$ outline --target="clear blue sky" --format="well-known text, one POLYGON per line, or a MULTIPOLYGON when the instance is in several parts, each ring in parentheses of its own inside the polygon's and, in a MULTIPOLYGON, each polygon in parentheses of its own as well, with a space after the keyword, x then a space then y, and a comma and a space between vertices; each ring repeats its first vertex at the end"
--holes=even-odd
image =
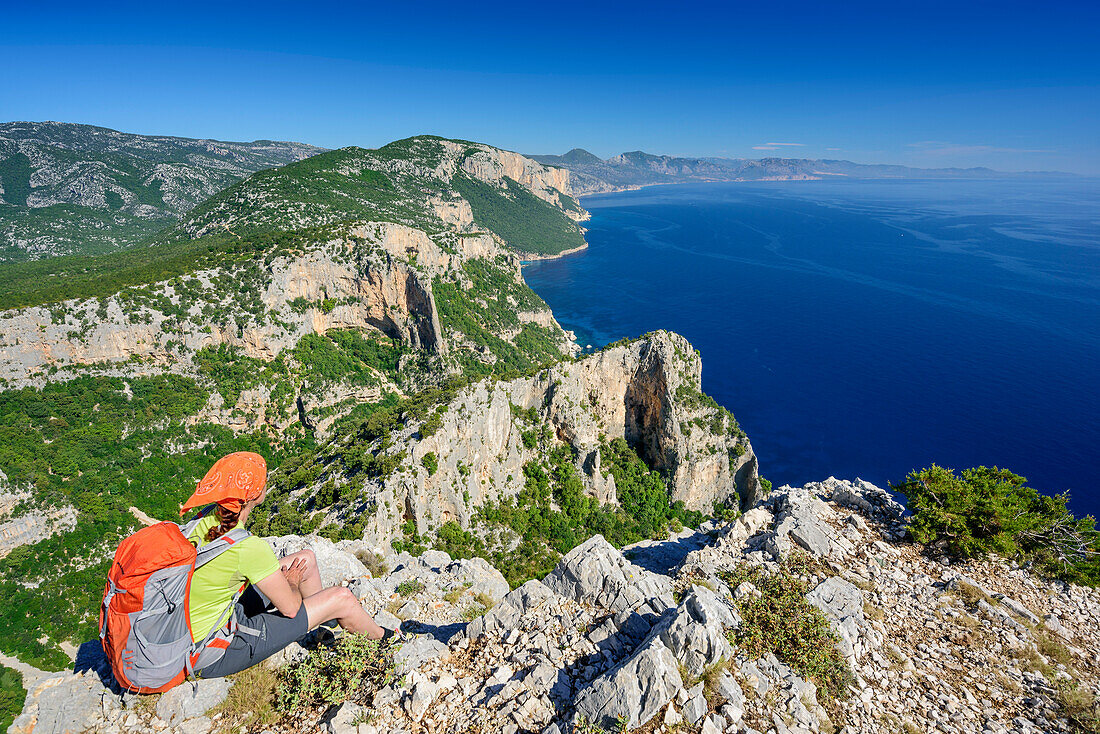
POLYGON ((333 148, 353 144, 370 147, 420 132, 468 138, 527 153, 562 152, 578 145, 602 156, 635 149, 678 155, 827 157, 926 166, 988 166, 1008 170, 1054 169, 1100 175, 1100 3, 811 2, 611 4, 414 2, 363 3, 351 8, 326 2, 175 6, 171 3, 34 3, 0 0, 0 119, 80 121, 128 131, 238 140, 293 139, 333 148))

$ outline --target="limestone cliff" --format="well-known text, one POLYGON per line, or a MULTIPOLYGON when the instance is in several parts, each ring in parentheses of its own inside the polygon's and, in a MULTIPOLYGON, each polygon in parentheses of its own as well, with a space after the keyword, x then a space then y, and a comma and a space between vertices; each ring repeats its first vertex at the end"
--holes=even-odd
MULTIPOLYGON (((642 460, 666 476, 670 499, 705 512, 732 499, 753 503, 759 494, 758 464, 750 443, 731 415, 703 397, 699 388, 701 366, 698 355, 684 337, 666 332, 656 332, 636 341, 608 349, 575 362, 562 362, 528 377, 507 381, 482 381, 465 388, 438 410, 439 424, 429 436, 421 423, 409 425, 388 440, 382 454, 404 458, 394 475, 366 488, 371 497, 360 507, 328 510, 333 521, 344 522, 365 518, 364 538, 383 551, 400 535, 402 522, 412 519, 421 530, 433 530, 452 520, 468 527, 477 508, 487 502, 515 496, 524 486, 524 464, 542 456, 554 445, 569 445, 587 493, 602 503, 616 503, 615 482, 601 466, 600 444, 619 437, 635 447, 642 460), (524 432, 540 433, 551 438, 545 445, 534 445, 524 432), (433 456, 437 467, 428 471, 424 458, 433 456)), ((316 480, 315 488, 331 480, 339 486, 349 480, 335 463, 316 480)), ((299 496, 305 498, 314 490, 305 489, 299 496)))
POLYGON ((362 223, 298 256, 277 255, 264 267, 260 293, 265 319, 249 318, 247 324, 237 329, 239 308, 223 285, 229 279, 246 277, 240 268, 200 270, 177 281, 152 284, 140 299, 136 294, 122 293, 107 298, 66 303, 61 307, 34 307, 5 313, 0 339, 0 374, 12 387, 42 379, 44 369, 141 361, 135 372, 180 368, 190 354, 204 347, 225 344, 240 348, 248 356, 270 360, 306 333, 348 327, 380 331, 411 346, 445 351, 431 288, 431 275, 463 262, 469 252, 479 256, 496 250, 491 242, 469 237, 457 241, 470 249, 448 254, 419 230, 388 223, 362 223), (220 307, 221 312, 212 318, 210 304, 220 307), (321 307, 325 299, 336 302, 330 309, 321 307), (306 301, 304 308, 291 303, 306 301), (173 308, 184 311, 181 319, 173 308))
MULTIPOLYGON (((429 236, 421 230, 388 222, 358 222, 335 228, 303 247, 227 263, 103 298, 5 311, 0 316, 0 379, 9 388, 36 386, 86 373, 132 376, 164 373, 197 374, 196 354, 224 345, 243 357, 270 363, 293 350, 305 336, 344 329, 388 337, 408 351, 426 353, 446 362, 453 351, 472 349, 466 334, 442 321, 434 293, 435 281, 459 285, 453 292, 460 298, 481 298, 465 269, 489 272, 526 298, 515 306, 516 327, 499 335, 506 341, 517 338, 526 324, 536 325, 549 335, 559 356, 573 348, 547 308, 523 283, 518 259, 489 234, 429 236)), ((300 418, 295 410, 270 411, 270 395, 278 387, 274 380, 241 393, 235 404, 225 405, 216 394, 196 420, 214 421, 238 430, 251 430, 265 425, 280 431, 300 418)), ((340 413, 329 408, 379 400, 383 393, 417 388, 420 378, 412 369, 401 372, 405 385, 389 384, 381 374, 370 389, 329 383, 320 394, 310 394, 295 384, 303 410, 317 417, 311 427, 326 430, 340 413)), ((300 381, 310 381, 308 365, 302 367, 300 381)))

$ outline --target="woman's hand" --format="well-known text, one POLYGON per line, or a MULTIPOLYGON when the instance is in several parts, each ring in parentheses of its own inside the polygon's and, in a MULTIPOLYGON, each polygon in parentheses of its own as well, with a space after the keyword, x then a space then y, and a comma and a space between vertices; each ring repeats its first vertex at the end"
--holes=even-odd
POLYGON ((292 589, 297 590, 302 580, 307 569, 306 563, 300 558, 295 558, 282 568, 283 574, 292 589))

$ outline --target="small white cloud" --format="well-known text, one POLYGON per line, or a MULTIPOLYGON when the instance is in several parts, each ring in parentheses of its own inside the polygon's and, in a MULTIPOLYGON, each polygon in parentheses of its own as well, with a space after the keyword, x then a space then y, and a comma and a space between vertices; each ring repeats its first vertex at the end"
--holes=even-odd
POLYGON ((843 149, 836 147, 828 147, 824 150, 831 151, 840 151, 843 149))
POLYGON ((753 146, 752 150, 764 150, 773 151, 785 147, 804 147, 805 144, 799 143, 775 142, 770 142, 753 146))

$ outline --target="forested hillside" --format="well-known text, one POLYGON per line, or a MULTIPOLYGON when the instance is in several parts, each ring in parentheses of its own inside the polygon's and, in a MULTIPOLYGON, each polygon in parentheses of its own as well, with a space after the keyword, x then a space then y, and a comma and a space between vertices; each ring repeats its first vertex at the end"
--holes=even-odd
POLYGON ((128 134, 96 126, 50 122, 14 122, 0 124, 0 262, 30 260, 66 254, 105 252, 137 243, 178 219, 181 215, 216 192, 254 172, 309 157, 323 149, 299 143, 269 141, 237 142, 128 134))

